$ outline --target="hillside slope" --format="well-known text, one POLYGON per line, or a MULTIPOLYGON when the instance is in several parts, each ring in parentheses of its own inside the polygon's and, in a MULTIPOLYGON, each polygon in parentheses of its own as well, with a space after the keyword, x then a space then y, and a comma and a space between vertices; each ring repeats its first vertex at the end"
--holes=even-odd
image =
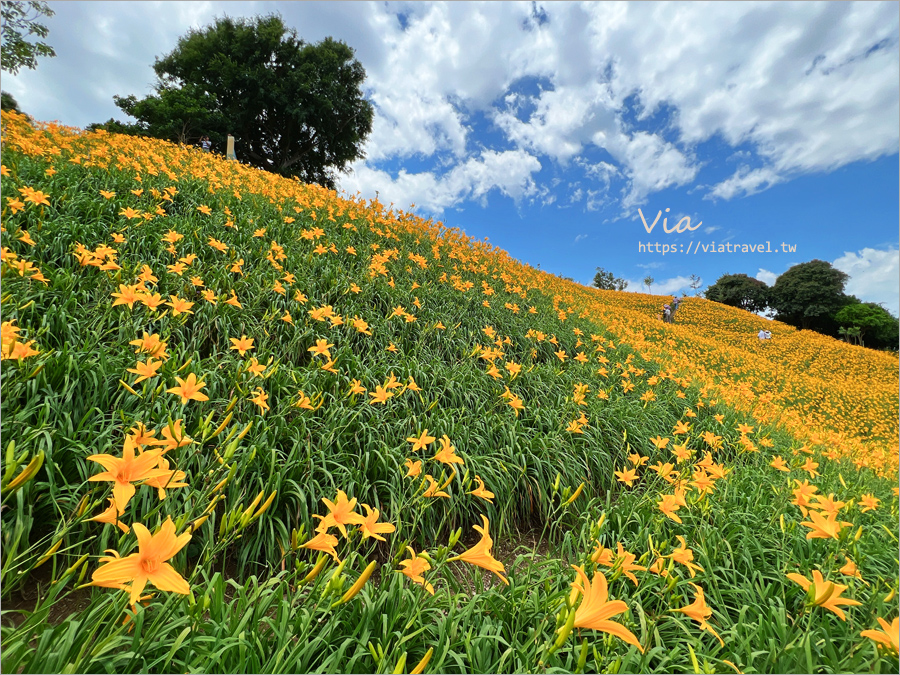
POLYGON ((287 180, 170 143, 39 125, 3 113, 3 378, 3 669, 84 672, 406 672, 469 672, 737 670, 779 672, 892 670, 897 658, 863 633, 896 616, 897 359, 767 323, 776 338, 762 346, 754 336, 762 319, 697 299, 686 300, 672 326, 656 319, 660 297, 589 290, 518 263, 501 250, 409 213, 287 180), (807 604, 804 585, 820 571, 856 604, 836 612, 818 590, 807 604), (5 601, 37 585, 33 614, 8 613, 5 601), (602 609, 607 589, 618 601, 602 609), (140 596, 148 579, 156 595, 140 596))

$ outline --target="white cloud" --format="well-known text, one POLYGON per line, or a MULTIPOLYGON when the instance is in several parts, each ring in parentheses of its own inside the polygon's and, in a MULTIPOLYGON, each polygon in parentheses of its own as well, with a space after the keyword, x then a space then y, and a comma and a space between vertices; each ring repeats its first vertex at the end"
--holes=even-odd
POLYGON ((655 280, 650 287, 649 292, 642 279, 629 279, 626 291, 640 293, 648 293, 662 296, 681 295, 681 291, 689 291, 691 282, 689 277, 681 276, 677 276, 666 279, 655 280))
POLYGON ((712 187, 708 194, 703 199, 712 199, 721 198, 727 200, 736 196, 751 195, 766 189, 780 182, 781 178, 774 170, 767 168, 752 170, 746 166, 742 166, 729 178, 712 187))
MULTIPOLYGON (((430 198, 434 206, 483 197, 487 182, 506 194, 542 194, 542 187, 516 179, 487 179, 471 161, 489 167, 471 130, 478 119, 493 123, 499 134, 485 150, 498 153, 521 152, 538 162, 581 167, 585 178, 586 210, 597 210, 614 202, 627 211, 662 189, 693 184, 705 158, 696 156, 698 145, 716 136, 739 150, 729 155, 741 165, 734 174, 708 189, 710 199, 731 199, 759 192, 798 175, 823 171, 897 152, 900 109, 900 23, 896 3, 547 3, 539 8, 531 2, 478 3, 90 2, 52 3, 57 15, 48 20, 57 59, 41 59, 39 69, 4 78, 4 85, 34 117, 81 126, 123 114, 112 103, 112 94, 145 96, 154 80, 153 59, 173 50, 179 36, 224 14, 236 17, 278 12, 310 43, 330 35, 351 44, 366 69, 365 91, 377 109, 364 167, 374 176, 386 161, 416 159, 430 164, 411 174, 396 173, 385 189, 405 194, 432 184, 443 192, 430 198), (623 182, 621 193, 609 193, 612 179, 623 182), (471 177, 470 188, 458 187, 459 175, 471 177), (625 102, 636 101, 638 125, 625 102), (542 13, 547 21, 535 22, 533 14, 542 13), (397 16, 406 15, 405 29, 397 16)), ((543 194, 542 202, 551 204, 556 196, 543 194)))
POLYGON ((703 229, 704 233, 710 234, 721 229, 721 227, 717 226, 709 226, 703 229))
POLYGON ((769 286, 775 285, 774 284, 779 275, 778 275, 766 269, 760 268, 755 277, 756 279, 765 283, 769 286))
POLYGON ((416 204, 417 212, 437 215, 467 199, 484 200, 493 189, 516 201, 539 195, 539 190, 531 175, 541 170, 541 164, 536 158, 521 150, 498 152, 488 150, 482 152, 479 158, 472 157, 443 174, 437 175, 431 172, 409 173, 401 169, 395 177, 386 171, 372 168, 365 163, 359 161, 353 168, 353 173, 340 179, 341 189, 350 194, 360 191, 365 198, 373 198, 377 189, 381 203, 392 202, 404 211, 412 204, 416 204))
POLYGON ((578 242, 587 238, 589 236, 586 234, 580 234, 575 236, 574 243, 578 243, 578 242))
POLYGON ((900 300, 900 250, 892 248, 882 250, 870 248, 865 248, 857 252, 846 252, 832 263, 834 267, 851 276, 844 289, 847 294, 854 295, 864 302, 884 303, 885 307, 896 317, 900 300))

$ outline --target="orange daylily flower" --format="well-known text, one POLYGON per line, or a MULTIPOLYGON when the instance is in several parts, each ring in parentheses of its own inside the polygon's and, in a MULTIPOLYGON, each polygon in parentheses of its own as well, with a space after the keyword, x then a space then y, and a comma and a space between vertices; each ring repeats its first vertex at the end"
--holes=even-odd
POLYGON ((303 548, 325 552, 331 555, 335 562, 340 563, 335 547, 339 541, 336 537, 326 532, 318 532, 316 536, 299 547, 303 548))
POLYGON ((394 394, 384 389, 381 385, 377 385, 375 392, 370 392, 369 395, 374 399, 368 402, 371 405, 378 403, 385 405, 387 400, 393 396, 394 394))
POLYGON ((140 523, 134 523, 132 527, 138 540, 139 551, 123 558, 114 559, 100 566, 92 575, 92 585, 97 586, 123 589, 130 591, 130 602, 136 603, 148 582, 153 584, 157 589, 187 595, 190 591, 189 584, 167 561, 174 557, 191 539, 191 533, 186 533, 176 536, 173 520, 169 516, 157 533, 152 535, 146 527, 140 523))
POLYGON ((719 641, 722 646, 724 646, 724 642, 717 632, 711 626, 706 620, 712 615, 712 611, 706 604, 703 589, 698 585, 691 583, 696 592, 696 596, 694 602, 687 606, 682 608, 675 609, 672 611, 683 613, 699 623, 700 629, 708 631, 714 635, 719 641))
POLYGON ((269 407, 267 402, 268 398, 268 394, 261 388, 257 387, 254 393, 254 396, 249 399, 252 402, 259 406, 263 413, 271 408, 269 407))
POLYGON ((363 539, 371 537, 381 541, 387 541, 379 534, 386 533, 393 533, 396 529, 394 525, 389 523, 378 523, 379 513, 378 509, 372 509, 366 504, 361 505, 366 511, 366 515, 360 525, 360 529, 363 539))
POLYGON ((445 434, 440 440, 441 448, 433 458, 436 461, 448 464, 464 464, 464 460, 455 454, 455 448, 451 443, 449 438, 445 434))
POLYGON ((492 503, 494 502, 492 500, 495 496, 495 494, 487 490, 484 483, 480 477, 476 474, 475 479, 478 484, 476 489, 467 493, 479 497, 480 497, 492 503))
POLYGON ((140 301, 143 294, 139 286, 136 285, 130 286, 123 284, 119 284, 119 292, 114 292, 110 295, 117 299, 112 304, 113 307, 120 305, 128 305, 129 309, 133 309, 134 303, 140 301))
POLYGON ((895 617, 890 624, 884 619, 877 617, 877 620, 882 630, 876 630, 872 629, 863 631, 859 635, 872 639, 878 646, 896 655, 900 652, 900 617, 895 617))
POLYGON ((695 570, 704 571, 702 567, 694 563, 693 551, 687 547, 685 538, 680 535, 676 536, 680 543, 679 547, 666 557, 670 557, 677 562, 687 567, 691 578, 695 578, 695 570))
POLYGON ((333 344, 329 344, 326 339, 319 339, 313 347, 309 347, 307 351, 311 352, 313 356, 322 355, 327 359, 331 359, 329 348, 334 346, 333 344))
POLYGON ((142 381, 156 376, 158 369, 163 365, 163 361, 154 360, 152 356, 145 362, 138 362, 135 367, 126 370, 139 376, 132 384, 136 384, 142 381))
POLYGON ((482 515, 483 528, 477 525, 473 526, 476 531, 481 532, 482 536, 481 540, 471 548, 462 554, 448 559, 448 562, 459 560, 472 564, 492 572, 497 575, 504 584, 509 585, 508 580, 500 573, 505 571, 503 563, 495 559, 490 552, 493 545, 493 541, 489 533, 489 522, 486 516, 482 515))
POLYGON ((437 497, 450 498, 450 495, 446 492, 439 490, 438 484, 430 474, 425 474, 424 479, 430 483, 422 495, 426 497, 437 497))
POLYGON ((399 565, 405 569, 396 571, 410 578, 412 581, 421 585, 432 595, 434 595, 434 588, 432 584, 425 581, 422 573, 432 568, 430 564, 425 558, 417 556, 413 548, 407 545, 406 549, 410 554, 411 558, 400 562, 399 565))
POLYGON ((775 456, 770 464, 770 466, 780 471, 785 472, 789 472, 792 470, 786 464, 784 459, 780 456, 775 456))
POLYGON ((877 509, 881 501, 872 494, 864 494, 860 499, 859 505, 862 512, 864 513, 873 510, 877 509))
POLYGON ((178 377, 175 378, 179 386, 168 389, 166 391, 180 396, 182 404, 186 404, 189 400, 206 401, 210 399, 204 394, 199 391, 207 385, 204 381, 198 381, 195 373, 190 373, 186 379, 178 377))
POLYGON ((829 538, 838 539, 840 531, 853 523, 837 520, 838 511, 834 511, 824 516, 820 513, 816 511, 809 511, 808 517, 812 520, 799 523, 800 525, 812 529, 806 536, 807 539, 820 538, 829 538))
POLYGON ((634 468, 628 468, 621 471, 614 471, 615 476, 617 477, 617 481, 627 484, 629 488, 632 487, 634 482, 638 477, 634 468))
POLYGON ((143 485, 147 485, 156 488, 159 500, 164 500, 166 496, 165 490, 173 488, 188 487, 188 483, 184 482, 186 475, 185 471, 169 470, 169 462, 162 456, 159 461, 159 469, 166 473, 149 479, 142 482, 143 485))
POLYGON ((123 533, 127 534, 130 530, 129 526, 125 525, 118 517, 123 513, 117 508, 115 498, 108 498, 109 506, 100 514, 94 517, 87 519, 89 520, 117 526, 123 533))
POLYGON ((145 481, 169 473, 157 468, 161 452, 157 450, 151 450, 135 456, 136 446, 130 437, 126 436, 123 448, 123 456, 119 458, 106 454, 96 454, 88 456, 87 460, 96 462, 102 466, 106 471, 87 478, 92 482, 109 481, 113 483, 113 498, 118 509, 121 514, 137 490, 132 483, 145 481))
POLYGON ((174 295, 169 295, 170 299, 167 303, 172 309, 172 315, 177 316, 182 313, 187 314, 192 314, 193 312, 189 310, 194 304, 194 303, 178 297, 174 295))
POLYGON ((246 352, 255 348, 253 338, 249 338, 245 335, 243 335, 239 338, 228 338, 233 343, 230 349, 239 351, 240 356, 244 356, 246 352))
POLYGON ((677 523, 682 524, 682 520, 680 518, 675 512, 681 507, 686 505, 683 495, 681 495, 677 494, 668 494, 662 495, 662 500, 658 504, 659 509, 669 518, 677 523))
POLYGON ((422 460, 414 461, 408 458, 405 461, 405 465, 408 469, 407 473, 405 477, 416 477, 420 475, 422 466, 422 460))
POLYGON ((347 496, 343 490, 338 490, 335 502, 323 498, 322 500, 329 510, 328 516, 313 516, 321 520, 316 530, 318 532, 327 532, 330 527, 336 526, 345 538, 347 536, 346 525, 359 525, 363 523, 365 519, 361 515, 354 512, 357 501, 357 499, 348 500, 347 496))
POLYGON ((596 630, 611 634, 636 647, 642 654, 644 650, 634 634, 623 626, 609 619, 628 610, 626 603, 620 600, 609 601, 607 581, 604 574, 599 571, 594 572, 593 583, 589 582, 583 567, 572 565, 582 583, 573 582, 572 587, 582 595, 582 600, 575 612, 574 627, 596 630))
POLYGON ((838 605, 857 606, 863 603, 852 599, 839 597, 848 586, 824 580, 823 576, 819 570, 812 570, 812 581, 796 573, 787 573, 787 578, 801 586, 806 591, 812 595, 807 603, 813 606, 821 606, 836 614, 842 621, 846 621, 846 615, 838 605))

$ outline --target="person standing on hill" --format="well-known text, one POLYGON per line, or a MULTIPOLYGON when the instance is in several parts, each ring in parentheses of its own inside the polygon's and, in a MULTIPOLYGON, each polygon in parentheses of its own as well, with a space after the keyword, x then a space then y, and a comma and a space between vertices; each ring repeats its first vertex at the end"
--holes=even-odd
POLYGON ((671 310, 669 305, 665 304, 663 308, 663 321, 666 323, 671 323, 672 321, 671 310))
POLYGON ((201 149, 205 152, 211 152, 211 142, 208 136, 203 136, 200 141, 201 149))

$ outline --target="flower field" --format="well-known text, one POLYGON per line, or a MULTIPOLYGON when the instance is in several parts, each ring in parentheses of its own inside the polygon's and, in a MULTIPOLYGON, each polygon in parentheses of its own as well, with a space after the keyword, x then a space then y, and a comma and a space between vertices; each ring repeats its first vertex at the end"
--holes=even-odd
POLYGON ((685 299, 672 325, 657 318, 661 297, 591 290, 521 264, 496 247, 398 209, 278 177, 192 149, 156 141, 26 122, 25 116, 2 113, 2 667, 5 672, 461 672, 898 672, 898 359, 695 298, 685 299), (771 341, 756 340, 762 324, 774 333, 771 341))

